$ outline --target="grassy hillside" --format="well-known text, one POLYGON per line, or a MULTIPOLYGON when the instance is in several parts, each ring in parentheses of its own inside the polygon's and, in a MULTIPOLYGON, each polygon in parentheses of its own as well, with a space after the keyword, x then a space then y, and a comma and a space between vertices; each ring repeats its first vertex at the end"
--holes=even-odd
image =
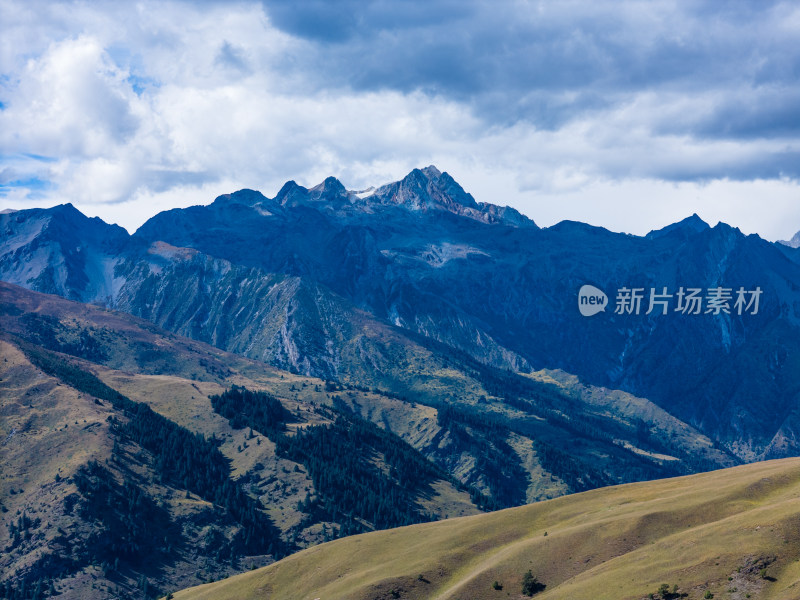
POLYGON ((498 512, 354 536, 311 548, 262 569, 174 594, 177 600, 281 598, 286 599, 483 599, 522 598, 522 580, 528 569, 546 587, 534 596, 538 599, 646 599, 651 592, 654 598, 751 598, 792 600, 800 597, 800 458, 790 458, 678 478, 601 489, 498 512), (668 584, 669 594, 657 593, 661 584, 668 584))

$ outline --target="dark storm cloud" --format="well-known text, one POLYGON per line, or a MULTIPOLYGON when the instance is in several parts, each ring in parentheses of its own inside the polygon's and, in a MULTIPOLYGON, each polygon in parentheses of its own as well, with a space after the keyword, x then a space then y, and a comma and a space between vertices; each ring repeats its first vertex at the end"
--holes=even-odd
POLYGON ((721 99, 708 117, 699 122, 695 129, 699 135, 721 138, 756 139, 761 138, 793 138, 800 137, 800 90, 780 88, 781 89, 760 89, 748 94, 744 93, 740 95, 721 99))
POLYGON ((787 97, 784 90, 796 90, 800 72, 800 44, 796 44, 798 31, 782 24, 793 15, 791 2, 662 2, 442 3, 414 2, 280 2, 265 2, 266 11, 275 26, 307 41, 291 68, 303 68, 320 87, 345 84, 356 90, 419 91, 469 103, 484 120, 499 124, 528 121, 543 129, 557 128, 588 113, 623 104, 639 93, 677 93, 691 98, 713 93, 724 101, 718 110, 705 113, 706 119, 681 119, 683 135, 739 138, 796 136, 798 124, 795 93, 787 97), (741 91, 769 86, 773 94, 748 94, 741 91))
POLYGON ((669 161, 653 161, 644 168, 636 168, 620 169, 614 174, 618 177, 642 176, 666 181, 708 183, 717 179, 726 179, 730 181, 742 182, 755 180, 794 179, 800 178, 800 151, 786 150, 787 151, 764 152, 759 154, 739 157, 717 157, 712 154, 701 160, 690 161, 683 160, 671 165, 669 161))

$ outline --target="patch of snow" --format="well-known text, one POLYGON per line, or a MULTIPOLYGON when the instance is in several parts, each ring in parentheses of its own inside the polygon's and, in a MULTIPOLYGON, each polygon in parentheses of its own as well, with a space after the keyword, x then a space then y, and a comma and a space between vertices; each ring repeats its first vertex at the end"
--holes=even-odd
POLYGON ((490 256, 482 250, 463 244, 453 244, 445 242, 440 245, 428 244, 424 250, 420 252, 420 257, 433 267, 438 268, 444 266, 447 262, 457 259, 466 259, 472 254, 476 254, 486 256, 490 256))
POLYGON ((359 199, 364 199, 368 197, 373 196, 376 192, 376 188, 372 186, 364 190, 353 192, 359 199))

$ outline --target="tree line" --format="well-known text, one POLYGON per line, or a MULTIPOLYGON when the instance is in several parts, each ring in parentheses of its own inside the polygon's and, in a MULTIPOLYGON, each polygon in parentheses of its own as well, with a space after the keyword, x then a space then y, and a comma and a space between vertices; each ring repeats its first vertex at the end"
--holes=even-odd
POLYGON ((235 387, 209 399, 215 411, 229 419, 232 426, 249 426, 275 441, 277 455, 304 465, 314 485, 316 496, 310 496, 301 503, 300 509, 311 516, 305 522, 331 521, 341 524, 340 536, 373 529, 381 529, 428 521, 433 518, 420 509, 415 498, 434 480, 449 478, 442 471, 397 436, 347 411, 343 408, 320 407, 318 411, 332 419, 330 424, 303 427, 293 436, 283 433, 283 421, 289 415, 275 397, 263 392, 254 392, 235 387))

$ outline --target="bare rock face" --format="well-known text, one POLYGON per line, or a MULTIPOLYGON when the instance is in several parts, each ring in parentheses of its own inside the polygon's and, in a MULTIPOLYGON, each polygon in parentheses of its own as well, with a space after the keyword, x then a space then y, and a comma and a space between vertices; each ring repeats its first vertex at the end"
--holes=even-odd
POLYGON ((0 213, 0 278, 11 283, 85 302, 110 299, 114 294, 113 269, 118 258, 130 244, 129 235, 122 227, 107 224, 98 218, 87 218, 69 203, 49 209, 37 209, 0 213))
POLYGON ((786 241, 781 240, 776 242, 795 249, 800 248, 800 230, 790 240, 786 241))

